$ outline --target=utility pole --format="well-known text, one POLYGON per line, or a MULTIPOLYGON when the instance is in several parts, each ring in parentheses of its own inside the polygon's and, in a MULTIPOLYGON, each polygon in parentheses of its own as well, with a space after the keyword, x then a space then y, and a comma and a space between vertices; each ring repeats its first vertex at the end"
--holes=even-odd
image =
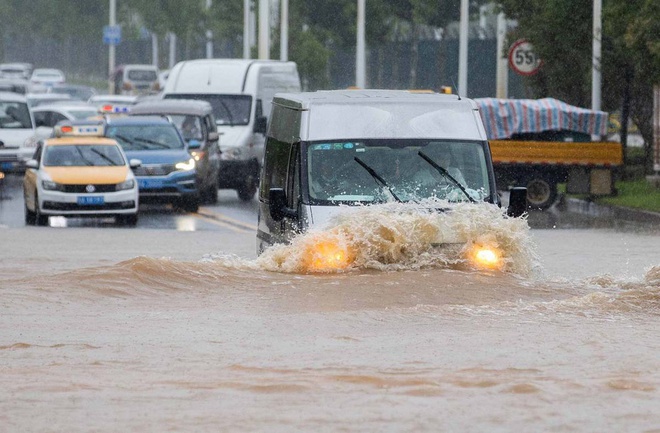
POLYGON ((356 53, 356 87, 364 89, 366 85, 366 81, 365 74, 366 76, 365 32, 365 18, 366 0, 358 0, 357 15, 357 30, 356 53))
MULTIPOLYGON (((213 32, 209 29, 207 29, 206 32, 206 58, 208 59, 213 58, 213 32)), ((211 15, 210 14, 210 10, 212 5, 212 0, 206 0, 206 8, 207 14, 211 15)))
POLYGON ((593 0, 593 28, 592 51, 592 110, 601 110, 601 48, 602 26, 602 0, 593 0))
MULTIPOLYGON (((115 45, 110 42, 109 47, 108 77, 109 92, 110 94, 114 94, 114 84, 112 79, 112 75, 114 71, 115 67, 115 45)), ((109 5, 109 26, 113 29, 116 24, 116 0, 110 0, 109 5)))
POLYGON ((169 37, 169 69, 173 68, 176 62, 176 42, 177 38, 175 33, 174 35, 173 31, 168 33, 169 37))
POLYGON ((243 4, 244 8, 243 20, 244 24, 243 29, 243 59, 250 59, 250 14, 251 0, 244 0, 243 4))
POLYGON ((468 43, 469 5, 468 0, 461 0, 460 18, 459 51, 458 92, 459 96, 467 97, 468 89, 468 83, 467 79, 468 75, 467 67, 468 53, 468 43))
POLYGON ((500 12, 497 17, 497 42, 496 46, 497 52, 496 58, 497 66, 496 81, 497 85, 496 90, 496 97, 502 99, 508 98, 508 61, 507 56, 504 50, 504 44, 506 39, 507 27, 506 17, 504 13, 500 12))
POLYGON ((270 7, 269 0, 259 0, 259 9, 258 26, 259 30, 258 41, 258 59, 270 59, 270 7))
POLYGON ((280 60, 284 61, 288 61, 288 28, 289 0, 281 0, 281 12, 280 35, 280 60))

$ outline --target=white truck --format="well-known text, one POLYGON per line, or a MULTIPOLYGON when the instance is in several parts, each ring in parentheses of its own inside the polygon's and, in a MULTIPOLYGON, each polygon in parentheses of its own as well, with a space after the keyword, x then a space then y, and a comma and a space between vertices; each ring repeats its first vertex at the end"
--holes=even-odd
POLYGON ((257 189, 263 160, 267 119, 271 110, 271 101, 277 92, 300 92, 300 80, 295 63, 269 60, 218 59, 205 59, 180 62, 172 68, 163 92, 164 99, 199 99, 207 101, 212 105, 220 137, 221 157, 218 185, 219 189, 235 189, 241 200, 248 201, 252 199, 257 189))

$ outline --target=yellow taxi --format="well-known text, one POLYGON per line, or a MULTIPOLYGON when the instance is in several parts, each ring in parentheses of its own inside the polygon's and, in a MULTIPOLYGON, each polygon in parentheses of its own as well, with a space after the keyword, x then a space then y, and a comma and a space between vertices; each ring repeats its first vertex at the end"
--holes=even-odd
POLYGON ((128 160, 121 147, 115 140, 103 137, 104 129, 102 124, 90 123, 73 126, 65 124, 56 126, 54 132, 55 137, 43 140, 39 144, 32 159, 27 162, 23 185, 25 208, 25 221, 27 225, 48 225, 49 216, 84 217, 116 217, 116 223, 133 226, 138 222, 138 186, 132 171, 142 163, 138 160, 128 160))

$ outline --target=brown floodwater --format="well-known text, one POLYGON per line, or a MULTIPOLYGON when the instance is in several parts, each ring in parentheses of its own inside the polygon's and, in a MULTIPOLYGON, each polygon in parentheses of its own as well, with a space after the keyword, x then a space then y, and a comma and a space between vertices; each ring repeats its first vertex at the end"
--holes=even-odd
MULTIPOLYGON (((657 234, 591 230, 529 230, 524 221, 496 218, 490 210, 475 212, 467 208, 450 215, 393 215, 364 209, 323 231, 313 232, 257 258, 237 252, 238 246, 225 244, 194 260, 173 251, 169 258, 141 255, 118 260, 80 257, 77 261, 7 258, 0 265, 0 432, 222 431, 317 432, 382 431, 552 431, 565 432, 623 431, 660 432, 660 238, 657 234), (475 267, 468 258, 473 245, 488 245, 497 251, 504 266, 487 270, 475 267), (313 254, 328 241, 342 250, 333 269, 313 254), (448 233, 461 233, 468 246, 445 250, 433 246, 448 233)), ((57 235, 63 251, 91 232, 82 228, 57 235)), ((119 248, 108 240, 107 248, 119 248)))

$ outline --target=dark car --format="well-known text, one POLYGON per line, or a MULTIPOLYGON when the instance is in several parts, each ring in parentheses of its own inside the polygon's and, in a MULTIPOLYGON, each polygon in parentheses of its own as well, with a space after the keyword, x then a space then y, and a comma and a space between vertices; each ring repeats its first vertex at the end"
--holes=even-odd
POLYGON ((220 167, 220 155, 219 138, 213 113, 212 107, 208 102, 196 100, 157 100, 141 102, 131 107, 130 116, 141 115, 155 115, 166 116, 178 127, 187 143, 190 152, 197 163, 197 181, 201 200, 205 203, 217 203, 218 178, 220 167))
POLYGON ((132 117, 105 118, 105 136, 113 138, 120 144, 129 159, 139 159, 142 163, 140 167, 133 170, 138 183, 140 202, 170 203, 189 212, 197 212, 200 202, 197 178, 196 162, 189 152, 188 147, 176 126, 166 118, 153 116, 136 116, 132 117))

